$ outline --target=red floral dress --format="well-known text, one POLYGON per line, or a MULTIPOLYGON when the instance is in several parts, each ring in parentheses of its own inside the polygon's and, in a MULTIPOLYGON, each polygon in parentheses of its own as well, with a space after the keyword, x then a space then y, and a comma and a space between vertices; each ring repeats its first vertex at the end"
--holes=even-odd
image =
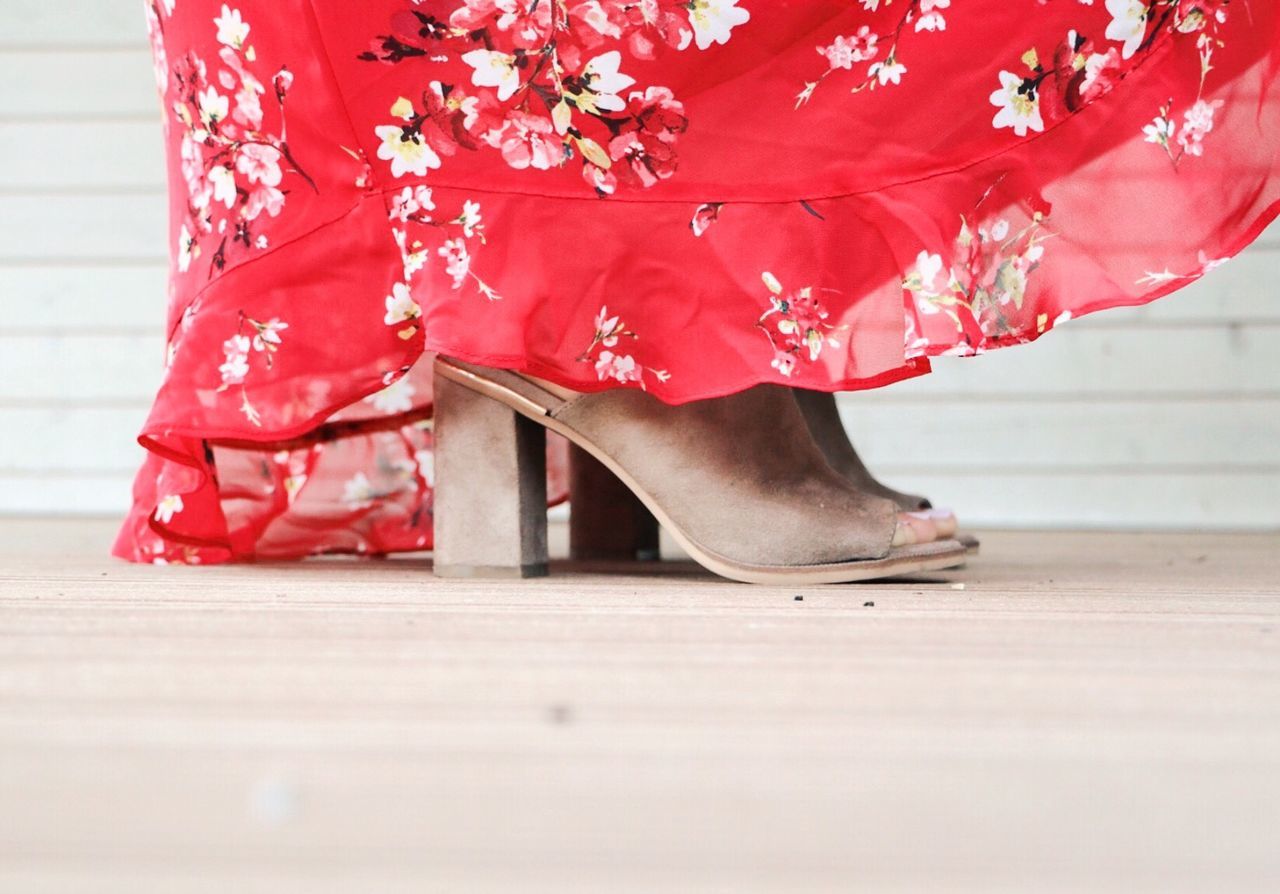
POLYGON ((139 440, 149 450, 115 552, 133 560, 203 562, 335 552, 381 553, 430 547, 433 485, 430 354, 528 371, 579 390, 631 386, 673 403, 722 395, 766 381, 822 390, 870 388, 927 372, 932 355, 968 355, 1034 339, 1070 318, 1111 306, 1142 304, 1194 280, 1243 249, 1280 210, 1280 13, 1268 0, 387 0, 150 0, 147 13, 165 119, 170 183, 172 274, 165 379, 139 440))

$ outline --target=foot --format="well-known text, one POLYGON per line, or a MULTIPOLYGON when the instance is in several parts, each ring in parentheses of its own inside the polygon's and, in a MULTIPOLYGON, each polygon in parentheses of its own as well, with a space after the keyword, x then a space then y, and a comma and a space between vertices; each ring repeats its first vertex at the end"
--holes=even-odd
MULTIPOLYGON (((569 451, 570 512, 569 535, 570 557, 581 560, 642 561, 660 559, 658 522, 633 493, 606 467, 583 449, 571 445, 569 451)), ((956 525, 934 518, 939 514, 932 511, 907 512, 899 511, 893 546, 928 543, 949 537, 956 525)))
POLYGON ((900 520, 893 502, 861 491, 833 471, 807 433, 804 419, 785 388, 760 386, 728 397, 670 407, 641 392, 616 390, 577 397, 556 417, 583 434, 626 469, 643 490, 652 495, 677 525, 713 552, 733 558, 785 565, 808 565, 884 556, 891 547, 932 540, 900 520))
MULTIPOLYGON (((903 510, 908 524, 928 538, 949 539, 957 536, 958 524, 954 513, 945 509, 935 509, 927 498, 888 487, 875 478, 857 453, 840 419, 835 396, 829 393, 793 388, 793 393, 815 442, 833 468, 856 487, 866 492, 892 501, 903 510)), ((963 535, 967 547, 977 549, 977 540, 968 535, 963 535)))

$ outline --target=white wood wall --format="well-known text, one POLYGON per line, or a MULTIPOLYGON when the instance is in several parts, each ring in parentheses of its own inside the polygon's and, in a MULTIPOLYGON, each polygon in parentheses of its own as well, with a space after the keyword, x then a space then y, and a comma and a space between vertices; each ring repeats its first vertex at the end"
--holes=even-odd
MULTIPOLYGON (((1011 349, 976 360, 940 363, 934 376, 845 400, 844 410, 870 463, 893 482, 918 488, 979 524, 1252 528, 1280 528, 1280 227, 1274 227, 1241 257, 1191 288, 1145 310, 1116 310, 1070 324, 1032 347, 1011 349)), ((87 6, 72 0, 0 0, 0 478, 0 513, 122 512, 140 451, 133 440, 160 374, 166 256, 159 114, 139 1, 121 0, 87 6)))

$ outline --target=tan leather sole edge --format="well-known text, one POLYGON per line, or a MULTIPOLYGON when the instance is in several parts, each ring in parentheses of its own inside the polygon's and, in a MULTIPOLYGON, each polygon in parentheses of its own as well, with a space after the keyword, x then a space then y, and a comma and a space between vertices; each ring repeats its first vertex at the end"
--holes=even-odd
POLYGON ((516 387, 509 387, 461 367, 442 357, 436 357, 435 373, 502 403, 571 441, 599 460, 633 492, 686 552, 705 568, 727 579, 748 583, 788 586, 799 586, 864 581, 918 572, 950 569, 964 564, 967 554, 965 547, 953 540, 893 548, 886 557, 817 565, 793 566, 756 565, 729 559, 701 546, 688 537, 630 475, 588 439, 559 422, 552 415, 558 397, 513 373, 504 374, 520 381, 516 387))

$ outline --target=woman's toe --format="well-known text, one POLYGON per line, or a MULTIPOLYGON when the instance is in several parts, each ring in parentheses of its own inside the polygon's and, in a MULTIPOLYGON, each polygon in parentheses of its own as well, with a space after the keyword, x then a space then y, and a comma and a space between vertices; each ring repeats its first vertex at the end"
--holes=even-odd
POLYGON ((892 543, 892 547, 910 546, 918 542, 916 532, 912 525, 900 515, 897 519, 892 543))
POLYGON ((915 538, 914 543, 928 543, 938 539, 939 533, 933 520, 927 512, 904 512, 899 514, 899 518, 913 531, 915 538))
POLYGON ((958 523, 955 513, 948 509, 933 509, 926 513, 932 521, 940 539, 947 539, 953 537, 958 529, 958 523))

